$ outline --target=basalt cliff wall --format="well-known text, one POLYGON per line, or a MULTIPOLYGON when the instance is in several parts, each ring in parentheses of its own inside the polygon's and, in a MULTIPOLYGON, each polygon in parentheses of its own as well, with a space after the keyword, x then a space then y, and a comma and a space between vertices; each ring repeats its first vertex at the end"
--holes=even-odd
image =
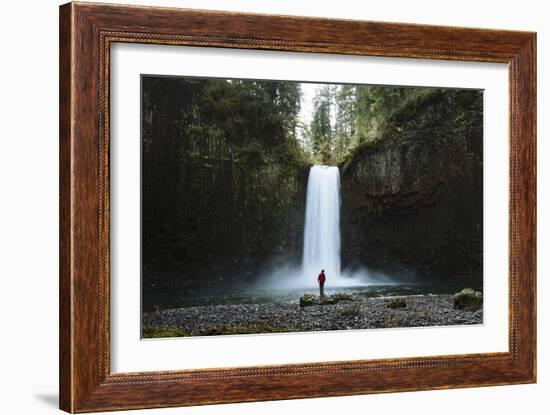
POLYGON ((341 166, 342 198, 342 266, 362 264, 384 271, 398 271, 402 274, 423 277, 441 277, 481 272, 483 259, 483 124, 481 91, 464 91, 447 92, 436 91, 405 107, 393 116, 385 130, 376 141, 359 146, 341 166))

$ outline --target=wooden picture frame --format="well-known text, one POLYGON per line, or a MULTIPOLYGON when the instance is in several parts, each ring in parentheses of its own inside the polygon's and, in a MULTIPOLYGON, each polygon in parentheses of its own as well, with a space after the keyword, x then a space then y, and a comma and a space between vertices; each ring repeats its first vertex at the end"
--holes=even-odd
POLYGON ((60 7, 60 408, 69 412, 83 412, 328 396, 526 383, 536 381, 536 92, 536 33, 343 20, 98 4, 70 3, 60 7), (509 67, 510 142, 509 235, 509 352, 375 360, 292 364, 275 366, 134 373, 110 373, 109 303, 110 299, 109 144, 109 90, 110 46, 116 42, 286 51, 507 63, 509 67))

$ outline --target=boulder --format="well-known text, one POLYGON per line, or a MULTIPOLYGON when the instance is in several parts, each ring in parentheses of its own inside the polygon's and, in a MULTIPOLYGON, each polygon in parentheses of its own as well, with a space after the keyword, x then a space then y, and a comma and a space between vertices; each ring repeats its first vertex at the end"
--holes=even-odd
POLYGON ((317 295, 311 294, 306 293, 301 296, 299 301, 300 307, 305 307, 315 305, 333 305, 341 302, 348 301, 354 301, 354 299, 351 295, 342 293, 338 293, 331 295, 326 295, 321 298, 317 295))
POLYGON ((474 290, 470 288, 464 288, 461 292, 454 294, 454 308, 456 309, 473 311, 477 310, 481 308, 483 304, 483 297, 481 292, 474 290))
POLYGON ((320 304, 323 305, 328 305, 335 304, 337 303, 336 299, 332 296, 322 296, 324 297, 320 298, 320 304))
POLYGON ((351 294, 341 293, 337 293, 330 296, 335 302, 336 303, 344 301, 355 301, 352 295, 351 294))
POLYGON ((303 295, 301 295, 299 303, 300 307, 312 306, 313 305, 318 304, 318 301, 316 296, 312 294, 307 294, 307 293, 303 295))

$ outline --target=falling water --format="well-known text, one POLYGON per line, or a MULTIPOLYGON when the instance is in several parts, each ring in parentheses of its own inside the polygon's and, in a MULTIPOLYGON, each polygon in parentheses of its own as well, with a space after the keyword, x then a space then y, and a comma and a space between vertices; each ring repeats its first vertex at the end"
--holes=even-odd
POLYGON ((347 269, 341 270, 340 197, 340 170, 336 167, 317 165, 310 168, 307 189, 304 236, 302 264, 296 268, 293 264, 283 264, 273 269, 261 279, 260 286, 282 289, 308 289, 317 287, 317 277, 321 270, 325 269, 327 289, 364 286, 382 282, 387 283, 391 281, 384 275, 374 276, 365 266, 353 269, 347 269))
POLYGON ((307 191, 306 213, 302 267, 302 277, 307 285, 316 284, 316 277, 323 268, 327 276, 327 285, 340 285, 341 281, 340 238, 340 180, 339 168, 317 165, 310 168, 307 191))

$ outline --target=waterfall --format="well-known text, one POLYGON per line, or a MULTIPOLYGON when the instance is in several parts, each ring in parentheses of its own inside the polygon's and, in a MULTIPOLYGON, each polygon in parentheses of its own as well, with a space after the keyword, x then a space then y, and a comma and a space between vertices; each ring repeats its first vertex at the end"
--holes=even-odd
POLYGON ((341 270, 340 247, 341 242, 340 231, 340 179, 339 168, 317 165, 310 168, 307 188, 306 211, 302 267, 302 278, 306 285, 316 284, 319 272, 324 268, 327 278, 327 286, 341 285, 341 270))
MULTIPOLYGON (((341 270, 341 249, 340 216, 341 199, 340 194, 340 173, 337 167, 317 165, 310 168, 307 188, 302 267, 291 264, 281 265, 269 272, 261 281, 261 286, 286 289, 290 288, 309 289, 318 287, 317 278, 321 270, 325 270, 327 288, 360 286, 375 283, 366 266, 352 270, 341 270)), ((389 281, 385 276, 380 275, 378 279, 382 281, 389 281)))

